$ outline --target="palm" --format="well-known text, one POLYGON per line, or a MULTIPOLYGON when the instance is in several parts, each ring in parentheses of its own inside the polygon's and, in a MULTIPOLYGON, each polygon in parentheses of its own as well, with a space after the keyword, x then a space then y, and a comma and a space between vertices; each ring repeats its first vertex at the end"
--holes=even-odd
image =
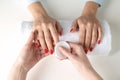
POLYGON ((39 48, 36 48, 33 46, 24 45, 26 46, 23 48, 21 53, 23 54, 19 55, 22 57, 20 57, 23 62, 25 67, 29 70, 30 69, 41 59, 46 55, 42 54, 42 53, 39 48))

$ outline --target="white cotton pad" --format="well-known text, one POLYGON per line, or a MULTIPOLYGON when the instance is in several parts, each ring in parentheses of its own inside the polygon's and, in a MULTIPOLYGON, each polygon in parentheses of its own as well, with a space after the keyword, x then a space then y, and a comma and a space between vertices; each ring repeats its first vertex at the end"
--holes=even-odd
POLYGON ((68 43, 65 41, 61 41, 57 43, 55 47, 55 50, 54 55, 59 59, 66 59, 67 57, 62 54, 59 49, 60 46, 65 48, 69 50, 70 52, 70 47, 68 43))

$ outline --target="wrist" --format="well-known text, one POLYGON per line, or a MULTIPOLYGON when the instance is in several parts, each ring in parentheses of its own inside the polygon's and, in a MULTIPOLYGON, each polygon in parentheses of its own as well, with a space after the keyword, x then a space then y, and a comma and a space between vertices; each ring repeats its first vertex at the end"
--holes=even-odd
POLYGON ((29 4, 29 9, 31 12, 34 18, 34 19, 47 17, 49 15, 47 13, 40 2, 34 2, 36 3, 32 3, 30 6, 29 4))
POLYGON ((83 77, 84 75, 85 80, 103 80, 101 76, 94 70, 92 66, 85 66, 81 69, 82 71, 81 70, 83 77))
POLYGON ((47 13, 45 12, 39 11, 41 12, 35 12, 33 16, 34 20, 44 19, 45 18, 49 17, 47 13))
POLYGON ((27 71, 23 68, 21 64, 17 63, 15 63, 12 68, 11 72, 10 72, 8 80, 25 80, 26 79, 27 71))
POLYGON ((24 59, 20 57, 19 56, 14 65, 15 66, 21 68, 26 74, 31 68, 31 67, 28 62, 29 61, 27 61, 24 59))
POLYGON ((25 69, 24 65, 19 62, 16 62, 13 66, 14 70, 15 70, 22 73, 23 74, 27 74, 28 70, 25 69))
POLYGON ((83 10, 82 15, 85 15, 96 16, 97 10, 99 6, 97 3, 90 1, 88 1, 85 5, 84 9, 83 10))

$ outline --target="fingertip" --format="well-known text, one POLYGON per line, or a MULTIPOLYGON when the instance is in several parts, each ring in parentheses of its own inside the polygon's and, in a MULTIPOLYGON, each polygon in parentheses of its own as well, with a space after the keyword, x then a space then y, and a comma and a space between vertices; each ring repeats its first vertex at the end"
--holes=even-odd
POLYGON ((90 50, 91 53, 93 51, 93 47, 90 47, 89 51, 90 50))
POLYGON ((72 24, 70 31, 71 32, 75 32, 77 28, 77 24, 76 19, 72 24))
POLYGON ((59 35, 62 36, 62 31, 61 32, 60 30, 59 35))
POLYGON ((58 32, 61 37, 63 29, 62 26, 58 23, 60 22, 57 22, 57 26, 56 27, 58 32))
POLYGON ((71 27, 70 31, 71 33, 76 31, 77 25, 75 24, 74 23, 71 27))
POLYGON ((85 53, 87 54, 88 53, 88 49, 84 49, 85 53))
POLYGON ((70 30, 70 32, 74 32, 73 26, 70 30))
POLYGON ((96 43, 92 44, 91 43, 89 50, 91 52, 92 52, 94 48, 96 43))
POLYGON ((63 47, 59 46, 61 47, 57 48, 61 51, 63 50, 63 47))
POLYGON ((103 33, 101 27, 101 25, 98 29, 98 38, 97 43, 100 44, 101 42, 102 37, 103 33))
POLYGON ((72 55, 70 51, 65 48, 61 46, 58 48, 62 54, 68 58, 72 58, 73 55, 72 55))
POLYGON ((101 40, 97 40, 99 41, 96 43, 100 44, 101 42, 101 40))

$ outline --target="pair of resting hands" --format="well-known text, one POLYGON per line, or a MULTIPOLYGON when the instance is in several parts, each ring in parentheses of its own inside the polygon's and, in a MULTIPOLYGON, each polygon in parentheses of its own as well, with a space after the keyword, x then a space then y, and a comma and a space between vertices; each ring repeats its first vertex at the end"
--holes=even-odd
MULTIPOLYGON (((102 37, 102 30, 101 25, 99 21, 96 17, 97 10, 99 7, 100 6, 96 3, 91 1, 88 1, 86 4, 80 17, 78 17, 75 21, 74 19, 72 26, 71 24, 71 29, 69 31, 72 33, 76 31, 79 31, 79 41, 80 45, 82 45, 84 49, 84 50, 87 54, 88 50, 92 51, 94 48, 96 44, 96 43, 100 44, 102 37)), ((48 53, 52 54, 54 50, 54 46, 59 42, 59 36, 62 36, 62 30, 63 30, 61 26, 58 21, 49 16, 45 10, 40 2, 37 2, 33 3, 29 5, 29 9, 31 12, 34 18, 34 23, 33 30, 37 30, 39 32, 35 33, 39 36, 37 37, 41 46, 44 51, 44 53, 48 53)))
MULTIPOLYGON (((34 45, 36 44, 35 40, 36 34, 35 36, 35 31, 33 32, 31 32, 30 36, 27 42, 21 51, 20 54, 17 59, 11 70, 9 75, 9 79, 7 80, 26 80, 27 73, 29 72, 31 68, 35 66, 40 60, 49 55, 52 55, 50 54, 45 54, 41 48, 40 47, 38 48, 34 45)), ((71 51, 71 52, 65 48, 63 47, 59 47, 60 52, 67 57, 67 59, 71 61, 71 62, 79 72, 81 76, 82 75, 84 79, 85 80, 102 80, 102 79, 98 73, 94 70, 89 61, 84 51, 83 47, 77 44, 73 43, 71 43, 69 42, 70 47, 72 48, 71 51)))

